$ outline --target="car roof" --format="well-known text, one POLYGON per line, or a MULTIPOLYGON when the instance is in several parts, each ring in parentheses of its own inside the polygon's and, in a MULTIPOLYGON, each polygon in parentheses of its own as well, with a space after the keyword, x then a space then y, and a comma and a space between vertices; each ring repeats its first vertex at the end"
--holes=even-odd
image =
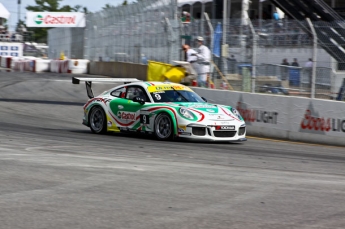
POLYGON ((149 87, 150 86, 157 86, 166 85, 170 85, 174 86, 172 85, 180 86, 180 85, 188 88, 189 87, 181 84, 171 82, 167 82, 151 81, 137 81, 139 82, 127 83, 129 84, 120 85, 116 86, 116 88, 122 86, 132 86, 136 85, 141 86, 145 88, 149 87))

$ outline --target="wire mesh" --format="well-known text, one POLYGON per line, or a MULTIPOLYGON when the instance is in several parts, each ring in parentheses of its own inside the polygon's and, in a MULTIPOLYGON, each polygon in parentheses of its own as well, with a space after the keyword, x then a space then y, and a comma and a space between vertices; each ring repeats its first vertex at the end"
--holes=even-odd
POLYGON ((174 50, 177 46, 179 34, 178 24, 175 17, 176 12, 175 8, 176 4, 176 0, 146 0, 122 6, 112 7, 99 12, 86 15, 86 27, 80 31, 75 28, 57 28, 49 30, 49 36, 50 58, 57 58, 61 51, 64 51, 66 56, 70 58, 83 58, 95 61, 118 61, 138 63, 145 63, 148 59, 158 61, 170 63, 174 59, 179 60, 178 51, 174 50))
MULTIPOLYGON (((263 21, 255 20, 248 23, 252 23, 255 33, 251 30, 249 25, 243 25, 241 19, 229 19, 226 24, 226 42, 221 40, 213 46, 222 46, 223 42, 228 45, 227 51, 220 57, 213 56, 214 62, 221 71, 221 74, 214 68, 211 78, 216 89, 229 89, 230 85, 234 90, 261 93, 267 93, 311 97, 311 81, 312 65, 316 64, 315 94, 315 98, 321 98, 328 99, 332 98, 336 87, 333 82, 334 74, 332 70, 332 61, 333 53, 329 52, 322 52, 323 46, 319 45, 317 52, 320 54, 318 59, 308 63, 313 54, 313 39, 309 32, 306 22, 302 22, 294 20, 280 20, 282 21, 268 20, 263 21), (256 72, 253 78, 253 70, 255 67, 256 72), (256 62, 253 67, 253 59, 256 58, 256 62), (283 63, 284 58, 289 64, 283 63), (294 59, 296 59, 296 63, 292 64, 294 59), (254 45, 256 49, 256 55, 254 51, 254 45), (256 43, 253 41, 255 36, 256 43)), ((201 20, 197 20, 181 27, 184 35, 194 37, 198 35, 206 37, 207 44, 210 48, 208 29, 204 29, 205 33, 201 34, 200 26, 205 26, 201 20)), ((218 24, 222 24, 223 20, 211 20, 214 29, 218 24)), ((328 23, 329 28, 340 24, 328 23)), ((314 27, 322 25, 324 26, 326 22, 320 23, 314 27)), ((339 45, 338 51, 342 51, 339 45)), ((335 44, 327 44, 331 46, 335 44)))

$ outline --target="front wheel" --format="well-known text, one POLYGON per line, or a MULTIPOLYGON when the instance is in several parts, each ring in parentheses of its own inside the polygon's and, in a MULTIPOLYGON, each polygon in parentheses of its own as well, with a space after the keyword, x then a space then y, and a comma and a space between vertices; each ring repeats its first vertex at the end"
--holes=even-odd
POLYGON ((171 117, 166 113, 161 113, 156 117, 155 122, 154 133, 158 140, 168 140, 172 138, 173 134, 173 127, 171 117))
POLYGON ((101 107, 97 106, 91 110, 89 121, 90 119, 90 128, 93 133, 99 134, 103 134, 107 132, 107 122, 104 110, 101 107))

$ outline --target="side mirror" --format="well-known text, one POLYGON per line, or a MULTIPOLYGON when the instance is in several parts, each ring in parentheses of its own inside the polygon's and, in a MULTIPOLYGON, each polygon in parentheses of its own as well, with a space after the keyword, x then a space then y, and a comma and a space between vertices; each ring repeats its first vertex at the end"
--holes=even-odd
POLYGON ((203 97, 201 97, 206 103, 207 101, 207 99, 203 97))
POLYGON ((145 98, 144 98, 140 96, 137 96, 133 98, 133 102, 137 102, 141 104, 141 105, 145 104, 145 98))

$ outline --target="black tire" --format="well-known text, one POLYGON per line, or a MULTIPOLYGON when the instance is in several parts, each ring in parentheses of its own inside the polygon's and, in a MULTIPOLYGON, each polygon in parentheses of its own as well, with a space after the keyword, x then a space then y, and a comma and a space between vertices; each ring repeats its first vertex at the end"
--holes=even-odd
POLYGON ((173 123, 171 118, 170 115, 164 112, 162 113, 161 113, 155 118, 154 129, 154 133, 157 139, 160 140, 164 141, 165 140, 170 140, 172 139, 174 134, 173 131, 173 123))
POLYGON ((105 134, 107 131, 107 119, 104 111, 102 107, 98 106, 96 106, 92 108, 90 112, 89 119, 90 128, 93 133, 100 134, 105 134))

